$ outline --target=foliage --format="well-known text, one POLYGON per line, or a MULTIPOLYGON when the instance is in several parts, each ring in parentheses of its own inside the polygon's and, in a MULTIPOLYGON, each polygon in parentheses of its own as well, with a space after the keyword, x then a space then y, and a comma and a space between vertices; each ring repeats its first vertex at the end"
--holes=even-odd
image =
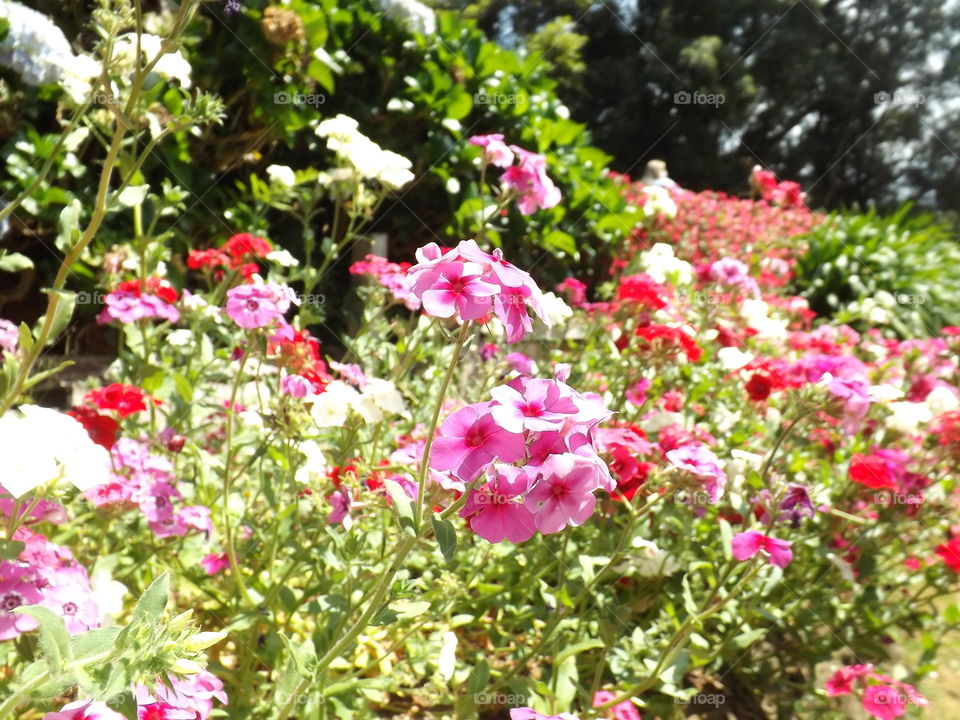
POLYGON ((910 205, 905 205, 894 214, 885 216, 872 209, 866 213, 835 214, 798 240, 807 244, 807 251, 798 259, 796 286, 819 315, 834 314, 838 321, 873 325, 889 324, 901 337, 935 335, 944 327, 960 325, 960 283, 951 270, 960 259, 960 249, 953 229, 936 221, 932 216, 914 213, 910 205))

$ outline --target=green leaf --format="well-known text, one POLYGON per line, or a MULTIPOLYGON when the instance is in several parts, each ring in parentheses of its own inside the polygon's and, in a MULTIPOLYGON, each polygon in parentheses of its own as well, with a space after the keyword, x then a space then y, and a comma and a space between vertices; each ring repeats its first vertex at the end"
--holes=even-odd
POLYGON ((296 646, 284 633, 278 633, 289 651, 298 672, 305 678, 313 678, 315 672, 317 661, 316 651, 313 641, 308 637, 301 646, 296 646))
POLYGON ((7 253, 4 251, 0 251, 0 270, 13 273, 33 268, 34 266, 33 261, 26 256, 20 253, 7 253))
POLYGON ((56 341, 60 334, 66 329, 73 314, 76 303, 76 293, 63 290, 45 289, 48 295, 55 294, 60 297, 55 309, 50 332, 47 338, 47 345, 51 344, 56 341))
POLYGON ((16 560, 20 554, 25 548, 25 543, 20 541, 0 539, 0 559, 11 560, 16 560))
POLYGON ((150 585, 138 601, 133 612, 133 619, 148 618, 155 620, 160 619, 168 602, 170 581, 168 573, 163 573, 150 585))
POLYGON ((70 661, 73 657, 69 634, 66 628, 63 618, 43 606, 28 606, 16 608, 15 612, 35 618, 39 624, 39 643, 49 670, 52 676, 59 675, 63 670, 64 664, 70 661))
POLYGON ((403 619, 416 617, 428 611, 432 604, 428 601, 397 600, 390 604, 390 608, 395 611, 398 619, 403 619))
POLYGON ((431 520, 433 529, 439 545, 442 554, 447 563, 451 562, 455 554, 457 546, 457 539, 455 527, 451 522, 442 518, 436 514, 431 514, 431 520))
POLYGON ((557 655, 555 662, 561 663, 568 658, 589 650, 604 647, 605 643, 600 638, 592 638, 575 644, 569 647, 557 655))
POLYGON ((97 656, 109 651, 113 647, 120 628, 113 627, 97 629, 71 637, 71 647, 74 658, 81 661, 85 658, 97 656))
POLYGON ((60 213, 60 227, 56 242, 57 248, 64 252, 68 252, 80 238, 79 223, 82 210, 81 202, 77 199, 73 199, 60 213))

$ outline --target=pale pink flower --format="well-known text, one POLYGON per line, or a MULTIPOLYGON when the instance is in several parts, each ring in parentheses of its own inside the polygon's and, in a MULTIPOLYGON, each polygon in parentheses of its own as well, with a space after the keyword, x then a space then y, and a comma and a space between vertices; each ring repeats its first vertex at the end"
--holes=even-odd
POLYGON ((123 716, 110 708, 104 703, 88 699, 75 701, 64 705, 59 711, 46 713, 41 720, 125 720, 123 716))
POLYGON ((772 564, 784 569, 792 560, 793 554, 790 548, 793 543, 789 541, 773 538, 757 531, 745 531, 735 535, 731 542, 732 555, 739 561, 747 560, 762 551, 772 564))
POLYGON ((0 565, 0 641, 8 640, 37 627, 37 621, 31 617, 13 612, 16 608, 38 604, 43 597, 38 587, 38 580, 33 568, 9 561, 2 561, 0 565))
POLYGON ((174 306, 154 295, 144 293, 139 295, 129 291, 116 291, 108 294, 105 299, 105 307, 97 318, 97 323, 104 324, 115 320, 124 323, 132 323, 142 319, 160 318, 175 323, 180 319, 180 311, 174 306))
POLYGON ((289 395, 295 398, 303 398, 313 392, 313 384, 309 379, 297 374, 289 374, 282 377, 280 383, 281 393, 289 395))
POLYGON ((536 526, 544 535, 561 531, 565 526, 579 526, 588 519, 593 512, 596 502, 594 492, 599 486, 598 470, 594 464, 573 453, 564 453, 550 456, 539 469, 541 476, 534 488, 526 495, 525 503, 535 515, 536 526))
POLYGON ((266 327, 276 320, 282 317, 291 304, 286 294, 279 292, 275 286, 259 284, 245 284, 232 288, 227 292, 226 313, 239 326, 246 329, 253 329, 266 327))
POLYGON ((511 144, 510 149, 514 151, 519 159, 519 164, 511 166, 503 173, 501 180, 504 186, 518 193, 518 207, 523 215, 533 214, 537 209, 548 209, 557 205, 561 199, 561 192, 546 173, 546 157, 511 144))
POLYGON ((558 715, 544 715, 528 707, 522 707, 520 708, 514 708, 510 710, 510 720, 578 720, 577 717, 569 713, 561 713, 558 715))
POLYGON ((469 518, 469 525, 476 533, 491 543, 498 543, 506 539, 514 543, 524 542, 530 538, 536 530, 533 515, 522 501, 522 497, 530 488, 532 477, 523 469, 508 465, 499 464, 491 467, 487 484, 473 491, 460 514, 464 518, 469 518))
POLYGON ((421 298, 424 310, 430 315, 441 318, 449 318, 457 315, 464 320, 472 320, 485 316, 491 310, 491 297, 497 294, 499 290, 498 286, 481 279, 481 268, 473 263, 450 263, 429 289, 424 292, 421 298))
POLYGON ((503 134, 495 133, 493 134, 472 136, 469 140, 471 145, 482 147, 484 151, 484 162, 503 168, 509 167, 514 162, 514 154, 504 141, 503 134))
POLYGON ((702 443, 688 443, 665 453, 666 459, 675 467, 690 473, 703 481, 705 488, 711 497, 711 501, 716 503, 719 499, 726 481, 726 474, 719 464, 719 458, 702 443))
POLYGON ((5 319, 0 319, 0 350, 4 350, 11 353, 15 353, 17 349, 19 341, 19 329, 15 324, 5 319))
POLYGON ((507 384, 490 390, 491 397, 500 404, 491 407, 491 413, 500 426, 511 432, 519 433, 525 430, 538 431, 557 430, 563 427, 564 423, 579 410, 568 397, 562 397, 555 381, 540 379, 530 379, 526 384, 522 393, 507 384))

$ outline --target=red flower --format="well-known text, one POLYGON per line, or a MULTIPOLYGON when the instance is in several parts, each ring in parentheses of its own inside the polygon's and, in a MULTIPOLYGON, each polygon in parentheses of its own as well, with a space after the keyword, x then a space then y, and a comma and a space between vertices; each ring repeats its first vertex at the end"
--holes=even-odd
POLYGON ((650 325, 636 328, 635 335, 643 339, 652 349, 661 348, 674 352, 682 350, 690 362, 698 362, 702 356, 703 350, 688 334, 678 327, 659 325, 650 325))
POLYGON ((263 258, 272 250, 271 244, 264 238, 256 237, 249 233, 241 233, 233 236, 226 241, 220 249, 231 257, 231 267, 239 268, 247 261, 253 258, 263 258))
POLYGON ((138 298, 144 293, 156 296, 168 303, 176 303, 179 297, 177 289, 170 284, 167 280, 155 276, 147 277, 143 283, 138 279, 122 281, 115 290, 119 292, 128 292, 133 294, 138 298))
POLYGON ((229 261, 229 257, 225 253, 220 250, 211 248, 212 249, 194 250, 189 251, 186 262, 189 269, 216 269, 226 265, 229 261))
POLYGON ((935 548, 935 552, 941 557, 948 567, 955 572, 960 573, 960 536, 952 538, 949 542, 939 545, 935 548))
POLYGON ((771 379, 767 374, 758 372, 753 374, 745 385, 746 390, 751 399, 756 402, 764 401, 769 398, 773 388, 773 383, 771 379))
POLYGON ((637 303, 646 308, 656 310, 664 308, 667 304, 662 297, 667 292, 665 288, 645 273, 623 277, 617 291, 617 300, 637 303))
MULTIPOLYGON (((123 418, 146 409, 144 400, 149 397, 144 391, 135 386, 114 383, 108 386, 90 391, 84 398, 85 401, 94 404, 101 410, 111 410, 116 412, 123 418)), ((158 405, 158 401, 153 401, 158 405)))
POLYGON ((859 454, 855 454, 851 461, 849 472, 850 479, 871 489, 887 489, 895 491, 899 489, 896 471, 891 462, 881 457, 875 456, 866 456, 859 454))
POLYGON ((92 408, 84 406, 79 406, 66 413, 82 424, 93 442, 109 450, 114 446, 119 432, 119 424, 111 417, 99 414, 92 408))

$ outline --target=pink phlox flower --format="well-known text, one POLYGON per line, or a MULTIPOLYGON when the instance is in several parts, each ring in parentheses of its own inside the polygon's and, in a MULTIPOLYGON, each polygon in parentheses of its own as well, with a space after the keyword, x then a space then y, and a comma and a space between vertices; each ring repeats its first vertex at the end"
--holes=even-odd
POLYGON ((769 562, 780 568, 784 568, 792 561, 793 555, 791 548, 792 542, 771 537, 757 531, 745 531, 735 535, 731 542, 732 555, 739 561, 744 561, 763 551, 769 562))

